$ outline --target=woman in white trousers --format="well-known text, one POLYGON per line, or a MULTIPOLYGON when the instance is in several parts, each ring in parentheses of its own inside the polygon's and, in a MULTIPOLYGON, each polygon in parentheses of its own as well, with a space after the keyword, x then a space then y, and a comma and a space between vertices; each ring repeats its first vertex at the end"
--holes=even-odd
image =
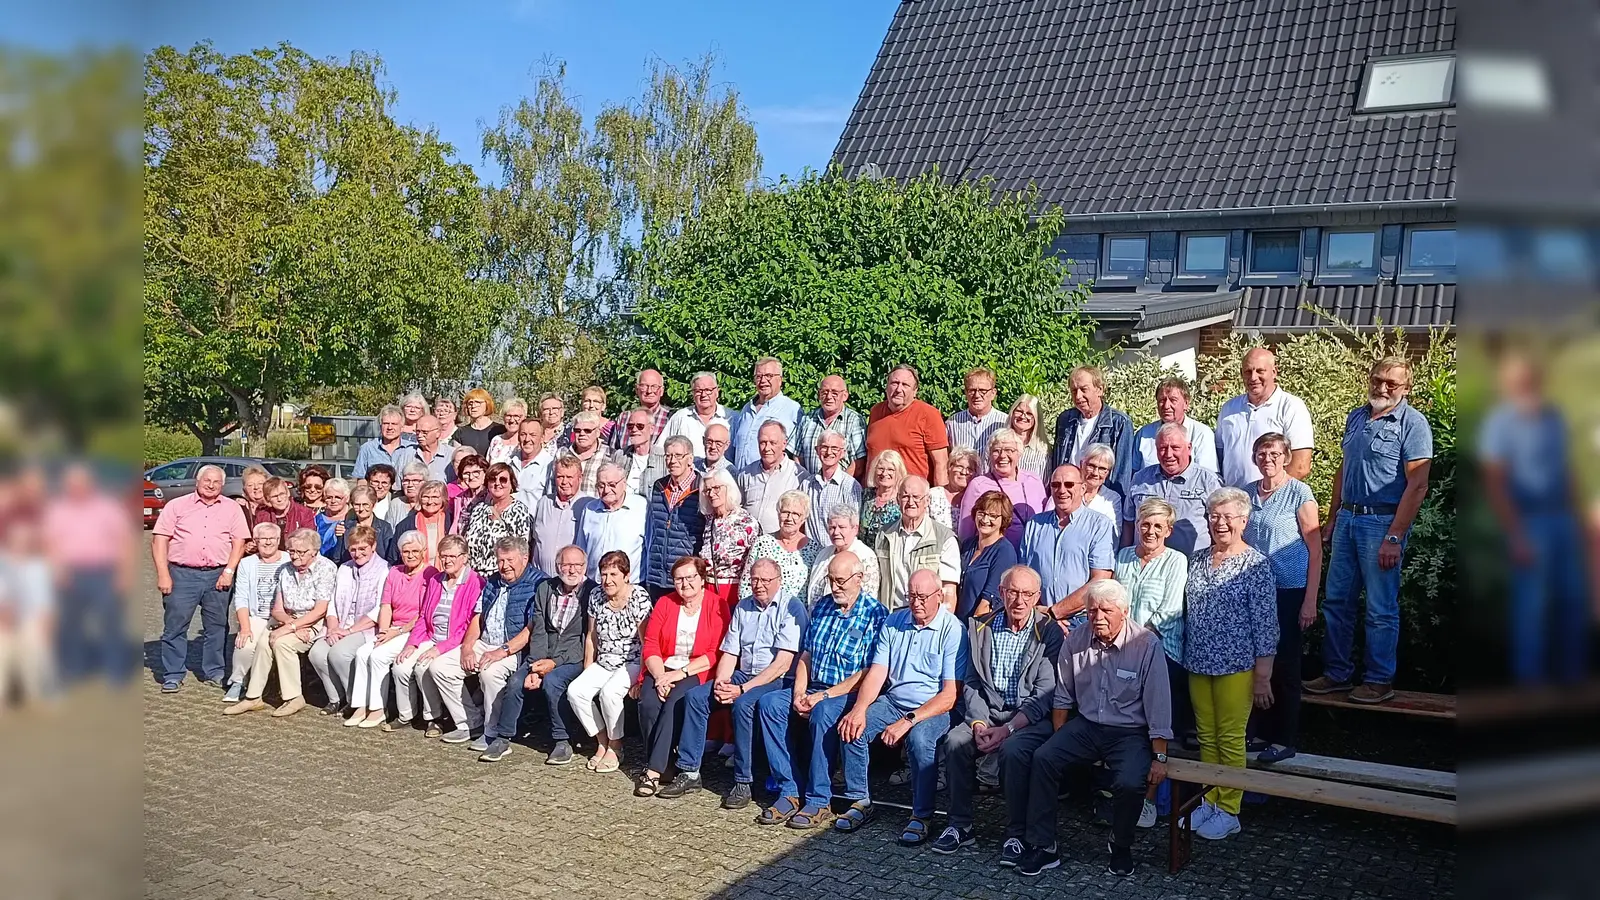
MULTIPOLYGON (((406 647, 418 620, 429 576, 437 571, 426 564, 427 550, 425 537, 415 531, 408 531, 397 539, 396 548, 401 564, 390 568, 385 583, 378 613, 377 630, 374 640, 356 650, 351 692, 353 711, 344 724, 348 727, 375 728, 383 724, 393 664, 406 647)), ((357 538, 367 526, 355 526, 351 533, 352 540, 357 538)))
POLYGON ((629 582, 630 562, 625 552, 613 551, 602 555, 597 569, 602 590, 592 596, 588 631, 585 640, 585 669, 568 685, 566 700, 586 732, 597 739, 597 750, 585 768, 602 773, 617 771, 619 764, 617 752, 624 735, 623 704, 641 666, 642 628, 653 607, 647 588, 629 582))

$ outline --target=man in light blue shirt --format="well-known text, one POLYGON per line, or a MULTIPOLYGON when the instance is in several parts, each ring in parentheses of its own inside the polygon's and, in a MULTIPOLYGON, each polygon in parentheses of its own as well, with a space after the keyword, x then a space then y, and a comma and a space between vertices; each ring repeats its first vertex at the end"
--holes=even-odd
POLYGON ((1217 474, 1193 461, 1191 440, 1181 424, 1169 423, 1161 425, 1156 438, 1157 463, 1137 471, 1129 482, 1123 506, 1120 546, 1133 546, 1138 507, 1147 499, 1157 496, 1172 505, 1177 514, 1166 544, 1191 558, 1210 547, 1210 533, 1206 518, 1206 503, 1211 494, 1222 486, 1217 474))
POLYGON ((402 467, 399 463, 402 449, 415 441, 414 437, 403 432, 403 414, 399 406, 387 405, 379 413, 379 436, 364 442, 358 451, 353 468, 354 477, 364 479, 371 465, 386 464, 401 472, 402 467))
POLYGON ((966 635, 960 620, 942 606, 943 587, 939 574, 926 568, 912 574, 908 588, 908 606, 889 615, 855 702, 839 723, 847 791, 862 797, 835 823, 838 831, 858 831, 873 815, 868 787, 868 745, 880 736, 887 746, 906 745, 913 787, 912 816, 898 839, 903 846, 916 846, 927 842, 937 783, 936 748, 952 724, 950 718, 968 662, 966 635))
POLYGON ((1024 527, 1020 561, 1040 574, 1041 583, 1040 602, 1057 621, 1066 621, 1071 629, 1086 623, 1084 599, 1086 588, 1091 581, 1112 578, 1115 563, 1113 525, 1107 517, 1082 508, 1083 475, 1075 465, 1060 465, 1052 473, 1047 486, 1053 501, 1053 508, 1033 517, 1024 527))
POLYGON ((776 358, 766 357, 756 362, 754 369, 755 397, 734 415, 730 428, 732 441, 729 451, 732 466, 736 471, 751 465, 760 459, 757 443, 760 427, 770 420, 782 425, 786 436, 793 433, 801 412, 799 404, 782 393, 783 378, 782 365, 776 358))
POLYGON ((1215 473, 1218 469, 1215 433, 1209 426, 1189 416, 1190 400, 1188 385, 1183 378, 1173 377, 1162 380, 1157 386, 1155 396, 1159 419, 1141 427, 1134 435, 1132 474, 1157 463, 1156 446, 1157 433, 1164 424, 1176 424, 1184 429, 1189 439, 1193 462, 1198 465, 1215 473))

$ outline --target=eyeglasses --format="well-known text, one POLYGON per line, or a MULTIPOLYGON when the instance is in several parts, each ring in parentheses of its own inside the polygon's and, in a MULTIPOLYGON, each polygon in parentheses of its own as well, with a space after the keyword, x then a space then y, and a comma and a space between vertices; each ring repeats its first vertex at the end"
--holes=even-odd
POLYGON ((753 584, 771 584, 779 581, 781 579, 776 576, 758 576, 752 575, 749 580, 753 584))
POLYGON ((987 388, 969 387, 965 389, 966 394, 970 396, 982 396, 996 393, 996 388, 987 388))
POLYGON ((1408 383, 1376 377, 1369 377, 1369 383, 1373 388, 1381 387, 1391 391, 1403 389, 1409 387, 1408 383))
POLYGON ((686 453, 678 452, 670 452, 664 454, 664 459, 669 461, 690 459, 691 455, 686 453))
POLYGON ((1032 599, 1037 597, 1042 593, 1038 590, 1025 591, 1007 588, 1001 590, 1002 598, 1007 600, 1016 599, 1032 599))
POLYGON ((314 548, 310 549, 297 549, 291 548, 287 551, 289 555, 298 557, 300 556, 313 555, 317 553, 318 549, 314 548))
POLYGON ((928 500, 927 495, 920 495, 906 494, 901 496, 900 503, 904 506, 917 505, 919 506, 925 504, 928 500))
POLYGON ((829 576, 829 581, 833 587, 845 587, 854 579, 862 577, 863 573, 857 572, 843 578, 829 576))
POLYGON ((676 584, 692 584, 701 579, 697 572, 684 575, 674 575, 671 580, 676 584))
POLYGON ((914 603, 922 603, 942 596, 942 592, 917 593, 908 591, 907 598, 914 603))
POLYGON ((626 425, 626 429, 631 431, 638 430, 643 430, 649 427, 647 423, 633 423, 631 422, 626 425))
POLYGON ((1214 523, 1223 523, 1235 520, 1247 518, 1241 514, 1211 513, 1206 516, 1207 521, 1214 523))
POLYGON ((1064 488, 1069 489, 1074 488, 1082 484, 1082 481, 1052 481, 1048 484, 1051 489, 1064 488))
POLYGON ((1257 459, 1270 461, 1273 460, 1280 460, 1285 458, 1285 454, 1280 451, 1272 450, 1262 450, 1256 452, 1255 457, 1257 459))
POLYGON ((714 394, 720 389, 717 387, 712 387, 708 388, 693 388, 691 391, 692 395, 701 396, 714 394))
POLYGON ((596 432, 599 428, 595 427, 589 427, 585 428, 575 427, 572 430, 574 434, 588 434, 596 432))
POLYGON ((819 390, 819 396, 832 397, 844 396, 847 392, 845 389, 825 389, 827 388, 819 390))
POLYGON ((492 484, 504 484, 509 485, 511 482, 511 477, 503 475, 490 480, 492 484))
POLYGON ((461 560, 466 558, 466 554, 458 552, 441 552, 437 555, 441 561, 448 561, 461 560))
POLYGON ((754 377, 755 380, 760 381, 782 377, 780 373, 757 373, 754 377))
POLYGON ((572 562, 557 562, 557 568, 564 570, 580 570, 584 569, 586 564, 582 561, 572 562))

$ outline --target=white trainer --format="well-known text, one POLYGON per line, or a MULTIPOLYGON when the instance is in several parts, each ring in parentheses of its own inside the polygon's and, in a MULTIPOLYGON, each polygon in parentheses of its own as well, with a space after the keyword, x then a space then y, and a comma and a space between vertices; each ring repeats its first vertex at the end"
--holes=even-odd
POLYGON ((1154 803, 1148 800, 1144 800, 1141 812, 1136 824, 1138 828, 1145 829, 1151 828, 1155 826, 1157 822, 1157 809, 1154 803))
POLYGON ((1237 816, 1218 809, 1202 825, 1194 830, 1197 836, 1210 840, 1221 840, 1237 833, 1242 829, 1237 816))

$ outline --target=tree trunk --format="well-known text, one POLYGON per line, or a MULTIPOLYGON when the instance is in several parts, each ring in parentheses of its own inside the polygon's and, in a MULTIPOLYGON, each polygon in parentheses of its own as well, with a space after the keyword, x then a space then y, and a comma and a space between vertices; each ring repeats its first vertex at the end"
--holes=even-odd
POLYGON ((270 416, 274 403, 273 394, 270 390, 263 392, 261 401, 257 402, 250 394, 236 388, 228 388, 227 392, 234 402, 245 439, 244 445, 247 455, 251 443, 259 441, 261 453, 265 451, 265 442, 270 425, 270 416))

